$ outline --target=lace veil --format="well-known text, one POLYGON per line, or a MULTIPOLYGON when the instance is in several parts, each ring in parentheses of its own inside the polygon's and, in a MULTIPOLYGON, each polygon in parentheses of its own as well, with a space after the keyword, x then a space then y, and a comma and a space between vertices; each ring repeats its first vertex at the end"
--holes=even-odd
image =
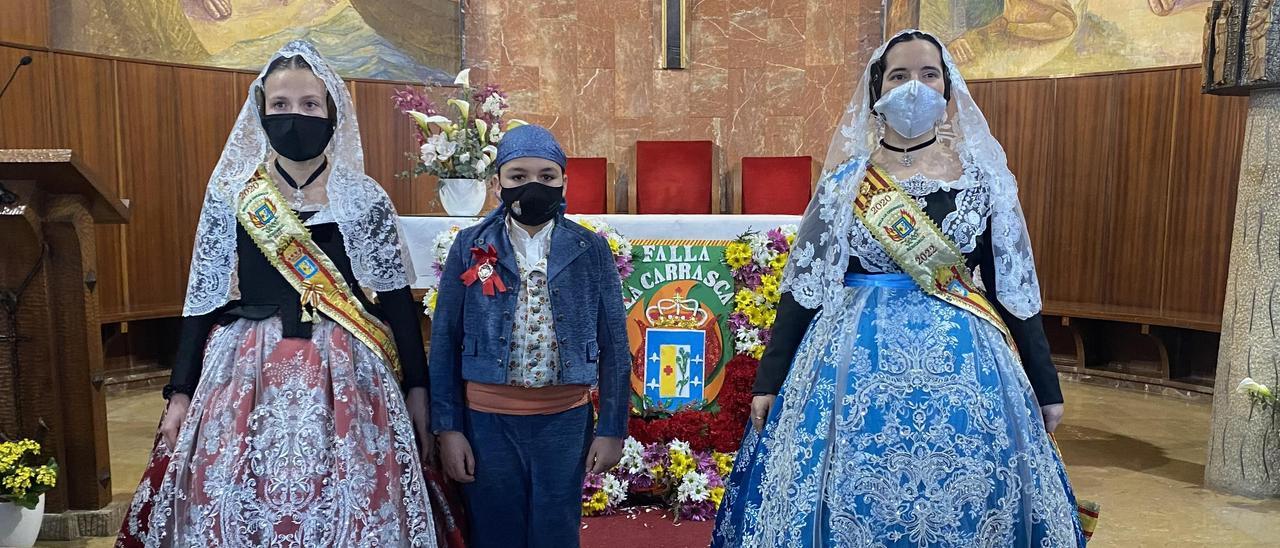
MULTIPOLYGON (((868 160, 877 142, 877 124, 871 110, 869 88, 871 64, 885 54, 887 41, 872 56, 832 139, 817 192, 804 213, 790 259, 784 272, 782 290, 791 292, 798 303, 807 308, 838 307, 842 299, 843 277, 851 258, 858 256, 850 241, 851 232, 860 226, 851 206, 865 173, 868 160)), ((969 167, 983 171, 991 202, 990 219, 996 271, 994 292, 1001 303, 1018 318, 1028 318, 1041 311, 1041 296, 1025 220, 1018 198, 1016 181, 1008 167, 1005 153, 993 135, 949 52, 944 47, 942 54, 948 69, 951 84, 950 135, 939 141, 972 162, 969 167)))
POLYGON ((407 286, 408 280, 395 209, 385 191, 364 172, 363 151, 351 95, 343 81, 309 42, 293 40, 272 57, 251 85, 245 102, 208 184, 197 230, 183 315, 188 316, 209 313, 240 295, 235 275, 237 260, 235 205, 238 193, 260 165, 267 160, 270 147, 259 117, 261 107, 257 92, 262 89, 267 67, 278 58, 301 56, 323 82, 336 107, 337 126, 326 151, 331 168, 327 185, 328 211, 341 230, 354 273, 363 288, 375 291, 388 291, 407 286))

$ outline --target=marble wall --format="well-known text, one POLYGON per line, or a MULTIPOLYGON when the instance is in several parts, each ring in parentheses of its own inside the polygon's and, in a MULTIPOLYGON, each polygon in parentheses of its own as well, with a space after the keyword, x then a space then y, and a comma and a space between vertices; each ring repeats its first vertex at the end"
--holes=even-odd
POLYGON ((688 0, 687 21, 689 69, 659 70, 661 0, 470 0, 466 16, 466 57, 474 67, 472 82, 496 81, 511 92, 513 108, 519 115, 552 128, 572 156, 608 157, 625 175, 637 140, 714 140, 726 178, 744 156, 807 155, 822 161, 834 127, 869 56, 881 39, 881 0, 688 0))

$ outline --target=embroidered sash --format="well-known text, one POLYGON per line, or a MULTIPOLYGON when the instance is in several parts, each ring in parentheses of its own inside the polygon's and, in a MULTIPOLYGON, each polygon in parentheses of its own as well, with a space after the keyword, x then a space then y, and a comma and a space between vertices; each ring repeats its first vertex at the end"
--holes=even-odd
POLYGON ((1017 350, 1009 330, 993 305, 975 285, 965 263, 965 257, 956 244, 938 228, 919 206, 915 199, 902 190, 892 178, 878 167, 869 166, 854 204, 855 213, 898 266, 915 281, 926 293, 974 314, 992 324, 1006 337, 1017 358, 1017 350))
POLYGON ((381 321, 366 310, 346 283, 339 270, 311 238, 310 232, 289 206, 268 174, 265 164, 238 195, 237 219, 269 261, 300 295, 304 321, 316 321, 320 312, 325 314, 351 333, 387 363, 398 379, 400 375, 400 365, 394 341, 388 329, 381 321))

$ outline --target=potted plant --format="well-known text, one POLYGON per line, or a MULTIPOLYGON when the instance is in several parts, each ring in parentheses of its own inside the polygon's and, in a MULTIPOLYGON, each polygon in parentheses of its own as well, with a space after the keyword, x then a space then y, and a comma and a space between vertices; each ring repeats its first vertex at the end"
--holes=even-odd
POLYGON ((56 485, 58 470, 54 458, 42 458, 40 445, 36 441, 24 440, 0 442, 0 546, 11 547, 32 547, 38 537, 44 516, 45 494, 56 485))
POLYGON ((504 125, 503 119, 508 111, 507 95, 496 85, 490 84, 480 90, 472 89, 469 77, 470 68, 459 73, 454 83, 460 88, 457 96, 446 103, 456 111, 456 119, 440 114, 436 106, 421 92, 415 89, 398 90, 393 98, 398 108, 416 122, 416 135, 419 151, 413 175, 432 174, 439 178, 438 194, 443 207, 451 216, 476 216, 483 208, 486 196, 485 181, 493 174, 498 144, 506 131, 526 122, 513 119, 504 125))

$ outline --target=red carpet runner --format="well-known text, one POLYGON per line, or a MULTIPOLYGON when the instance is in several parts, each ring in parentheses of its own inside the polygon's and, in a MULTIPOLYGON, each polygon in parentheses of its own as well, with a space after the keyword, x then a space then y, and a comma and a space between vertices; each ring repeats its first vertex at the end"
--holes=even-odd
POLYGON ((682 521, 678 524, 673 523, 669 513, 656 507, 630 508, 627 512, 609 516, 582 518, 581 547, 586 548, 617 548, 623 546, 639 548, 701 548, 709 545, 714 522, 682 521))

